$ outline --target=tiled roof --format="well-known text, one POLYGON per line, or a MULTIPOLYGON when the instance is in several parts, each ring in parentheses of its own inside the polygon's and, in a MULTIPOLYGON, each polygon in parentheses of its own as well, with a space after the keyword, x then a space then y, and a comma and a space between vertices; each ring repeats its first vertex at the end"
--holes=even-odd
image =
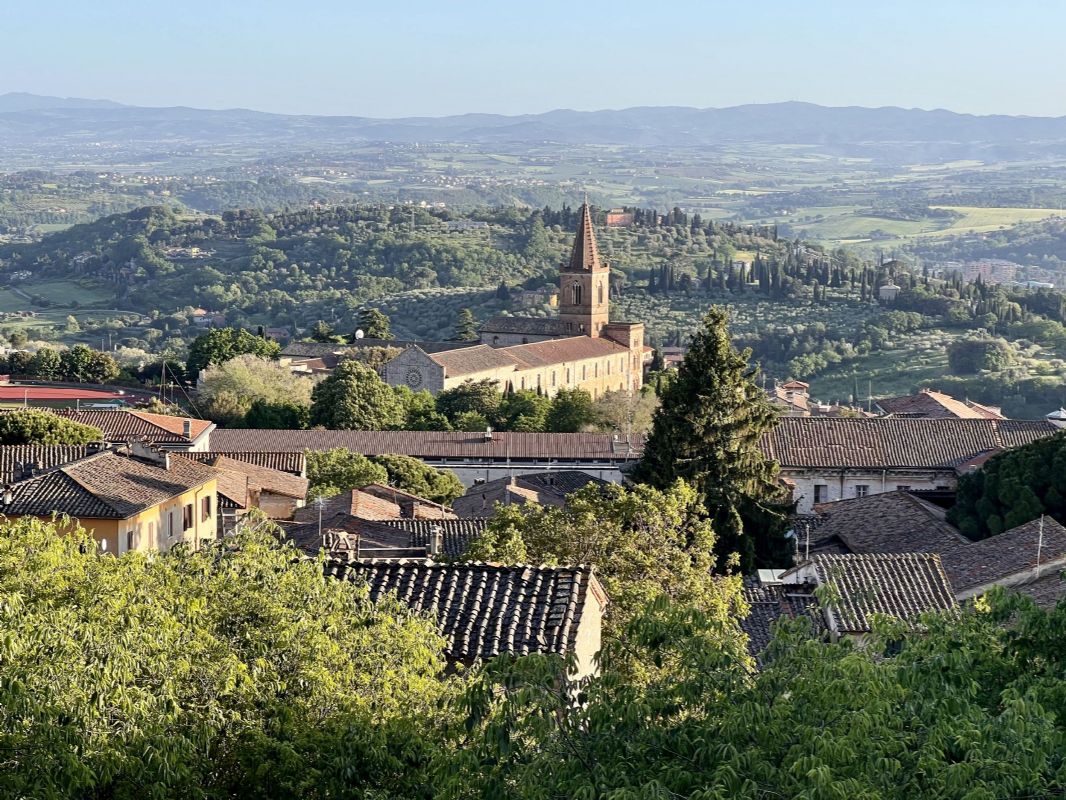
POLYGON ((825 634, 825 623, 813 591, 814 586, 777 584, 763 585, 752 579, 746 579, 743 591, 743 597, 749 607, 748 614, 740 620, 740 626, 748 638, 748 652, 757 661, 761 661, 760 655, 770 643, 773 633, 773 625, 780 619, 805 617, 810 620, 812 633, 819 636, 825 634))
POLYGON ((125 519, 174 497, 201 486, 217 477, 214 469, 176 455, 169 455, 169 469, 138 458, 107 451, 60 467, 36 477, 11 484, 12 501, 0 507, 5 516, 48 516, 54 513, 67 514, 74 517, 125 519))
POLYGON ((435 353, 429 355, 430 359, 443 368, 446 377, 452 378, 472 374, 499 369, 512 370, 516 367, 516 360, 507 354, 508 348, 493 348, 486 345, 477 345, 461 349, 435 353))
POLYGON ((609 339, 586 336, 573 336, 565 338, 548 340, 501 348, 496 352, 502 352, 515 359, 521 366, 533 368, 589 359, 625 355, 629 354, 628 348, 609 339))
MULTIPOLYGON (((357 489, 353 489, 325 499, 321 512, 322 518, 327 518, 345 515, 366 520, 377 520, 398 519, 402 517, 400 505, 357 489)), ((299 522, 314 522, 319 518, 319 508, 316 501, 296 510, 293 518, 299 522)))
POLYGON ((564 505, 566 496, 591 483, 606 485, 606 481, 579 470, 560 470, 535 473, 499 479, 474 486, 464 495, 454 501, 453 508, 460 517, 482 517, 491 515, 497 502, 504 505, 532 503, 560 506, 564 505))
POLYGON ((556 317, 542 318, 498 315, 490 318, 482 325, 480 332, 488 334, 504 334, 550 336, 567 336, 565 323, 556 317))
POLYGON ((193 452, 183 453, 184 456, 208 464, 218 456, 224 456, 258 466, 302 476, 306 470, 306 455, 302 452, 289 453, 285 452, 220 452, 216 451, 202 452, 193 452))
POLYGON ((569 272, 600 271, 604 268, 599 255, 591 213, 588 203, 582 205, 581 214, 575 239, 570 258, 565 270, 569 272))
MULTIPOLYGON (((822 504, 815 507, 817 514, 811 521, 811 552, 825 552, 839 543, 852 553, 940 553, 943 557, 949 550, 962 546, 969 546, 970 542, 946 521, 944 509, 901 490, 822 504)), ((805 547, 804 526, 802 522, 796 527, 801 553, 805 547)))
POLYGON ((395 593, 399 600, 419 612, 427 612, 436 617, 440 631, 446 640, 446 653, 450 659, 464 662, 490 658, 505 652, 520 655, 535 653, 566 654, 574 650, 588 594, 595 580, 590 567, 501 566, 478 563, 454 563, 344 562, 335 561, 326 563, 326 575, 366 583, 374 602, 387 593, 395 593))
POLYGON ((312 358, 323 358, 333 355, 340 355, 349 350, 376 347, 405 348, 409 346, 417 346, 428 353, 465 348, 470 346, 471 342, 448 341, 387 340, 372 338, 363 338, 350 343, 291 342, 281 350, 280 356, 299 359, 312 358))
POLYGON ((1036 568, 1038 546, 1042 565, 1066 559, 1066 529, 1053 519, 1044 517, 1042 540, 1039 519, 974 543, 946 521, 944 510, 905 491, 894 491, 866 497, 822 504, 816 507, 817 516, 796 521, 799 553, 805 553, 805 523, 811 523, 810 553, 896 554, 913 553, 937 554, 956 592, 964 592, 1017 576, 1036 568))
POLYGON ((87 445, 31 445, 0 445, 0 482, 7 483, 21 478, 23 468, 49 469, 90 455, 91 447, 87 445))
POLYGON ((986 407, 960 401, 948 395, 928 389, 924 389, 913 395, 885 399, 877 401, 877 405, 887 414, 929 418, 988 419, 1005 419, 1001 414, 996 414, 986 407))
POLYGON ((220 470, 218 474, 217 492, 222 506, 233 509, 246 509, 249 505, 249 483, 246 475, 236 472, 220 470))
POLYGON ((1013 590, 1030 597, 1039 606, 1045 608, 1052 608, 1066 596, 1066 581, 1061 567, 1049 568, 1033 579, 1025 583, 1014 586, 1013 590))
POLYGON ((361 487, 361 491, 400 506, 402 513, 406 516, 410 515, 415 518, 436 519, 454 519, 455 515, 452 509, 442 504, 396 488, 385 484, 372 483, 361 487))
POLYGON ((217 429, 211 432, 211 444, 214 450, 235 454, 247 452, 289 452, 321 451, 341 447, 365 455, 398 454, 421 458, 524 459, 546 459, 595 461, 636 459, 643 449, 644 437, 636 435, 627 443, 624 437, 600 433, 524 433, 494 432, 489 440, 478 432, 298 430, 248 429, 217 429))
POLYGON ((54 413, 80 423, 99 428, 108 442, 127 442, 134 439, 144 438, 151 442, 163 444, 182 443, 187 444, 213 427, 213 423, 209 421, 125 409, 109 410, 88 410, 56 409, 54 413), (187 421, 191 424, 192 438, 184 436, 184 426, 187 421))
POLYGON ((913 619, 926 612, 953 608, 956 604, 951 585, 936 554, 822 555, 811 557, 811 564, 818 584, 831 586, 835 598, 825 611, 832 616, 837 632, 851 634, 871 631, 872 616, 879 614, 906 620, 913 619))
POLYGON ((794 417, 781 419, 776 427, 764 437, 761 444, 765 453, 786 468, 935 468, 952 469, 976 456, 1003 448, 1022 445, 1053 434, 1057 429, 1046 420, 1032 421, 976 419, 951 419, 794 417))
POLYGON ((1037 519, 986 539, 974 542, 941 556, 955 588, 960 591, 989 584, 1001 579, 1036 569, 1038 549, 1040 553, 1040 564, 1066 560, 1066 529, 1051 517, 1045 517, 1042 523, 1037 519))
POLYGON ((207 463, 224 473, 236 473, 246 477, 248 487, 271 493, 301 500, 306 497, 310 482, 305 478, 295 476, 281 471, 259 466, 226 456, 217 456, 207 463))
POLYGON ((468 518, 439 520, 417 519, 392 520, 381 523, 385 526, 406 532, 408 536, 407 547, 429 549, 436 529, 440 529, 441 537, 441 554, 448 558, 457 558, 463 555, 471 542, 482 535, 488 522, 486 518, 468 518))

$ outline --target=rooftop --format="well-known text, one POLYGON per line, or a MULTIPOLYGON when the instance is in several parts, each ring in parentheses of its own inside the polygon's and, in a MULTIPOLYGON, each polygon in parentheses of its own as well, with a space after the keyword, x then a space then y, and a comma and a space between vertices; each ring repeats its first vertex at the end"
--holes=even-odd
POLYGON ((47 445, 30 444, 26 445, 0 445, 0 482, 7 483, 26 477, 22 472, 33 470, 42 471, 83 458, 95 451, 91 445, 47 445))
POLYGON ((888 418, 785 417, 761 442, 764 452, 786 468, 874 468, 932 468, 953 469, 978 456, 1006 448, 1022 445, 1053 434, 1057 429, 1047 420, 1034 421, 942 418, 938 419, 888 418))
POLYGON ((489 318, 480 328, 481 333, 494 334, 534 335, 543 336, 565 336, 567 333, 564 322, 554 317, 544 318, 499 315, 489 318))
POLYGON ((205 420, 151 413, 131 409, 91 410, 56 409, 54 413, 80 423, 92 426, 101 430, 106 440, 112 442, 128 442, 138 438, 159 444, 189 444, 214 427, 214 423, 205 420), (190 426, 191 436, 185 436, 186 423, 190 426))
POLYGON ((572 272, 599 271, 605 268, 601 261, 596 240, 590 207, 586 201, 581 208, 581 214, 575 239, 568 263, 563 271, 572 272))
POLYGON ((2 513, 7 516, 50 516, 55 513, 82 518, 105 519, 125 519, 216 479, 217 472, 212 468, 174 454, 167 454, 168 467, 134 456, 105 451, 59 467, 35 477, 10 484, 11 502, 2 505, 2 513))
POLYGON ((606 481, 579 470, 560 470, 521 475, 491 481, 472 487, 461 497, 454 501, 453 508, 460 517, 484 517, 491 516, 497 503, 505 505, 532 503, 560 506, 564 505, 566 496, 589 484, 605 485, 606 481))
POLYGON ((446 654, 450 659, 468 663, 476 659, 488 659, 505 652, 514 654, 549 653, 564 655, 574 651, 589 591, 606 601, 590 567, 502 566, 482 563, 370 562, 331 562, 326 563, 325 574, 340 579, 366 583, 373 602, 389 592, 416 611, 433 614, 446 641, 446 654))
POLYGON ((946 394, 927 389, 923 389, 913 395, 878 400, 877 404, 886 414, 927 418, 990 419, 1006 419, 989 407, 958 400, 946 394))

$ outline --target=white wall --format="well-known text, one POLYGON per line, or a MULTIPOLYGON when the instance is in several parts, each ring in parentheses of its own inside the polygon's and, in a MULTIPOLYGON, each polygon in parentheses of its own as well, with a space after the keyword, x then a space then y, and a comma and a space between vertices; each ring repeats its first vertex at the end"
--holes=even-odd
POLYGON ((894 470, 880 471, 833 471, 793 470, 782 468, 780 475, 795 484, 793 497, 797 504, 797 513, 812 514, 815 500, 815 485, 826 486, 826 495, 820 498, 819 502, 830 502, 858 497, 858 486, 866 486, 868 495, 878 494, 887 491, 894 491, 905 486, 915 490, 931 490, 943 487, 954 489, 957 482, 957 475, 951 470, 935 471, 894 470))

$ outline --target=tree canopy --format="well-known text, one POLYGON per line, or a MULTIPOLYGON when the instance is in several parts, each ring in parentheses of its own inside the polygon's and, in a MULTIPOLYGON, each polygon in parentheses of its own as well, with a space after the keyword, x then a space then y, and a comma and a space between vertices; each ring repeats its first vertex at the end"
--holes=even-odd
POLYGON ((759 450, 760 438, 776 424, 777 416, 764 393, 755 383, 756 370, 749 363, 749 351, 739 352, 730 343, 727 312, 721 307, 710 308, 673 380, 665 388, 635 478, 662 488, 681 478, 696 487, 711 516, 721 558, 737 552, 745 572, 756 564, 781 565, 787 557, 787 544, 781 536, 784 513, 776 480, 777 466, 759 450))
POLYGON ((964 473, 958 480, 955 506, 949 510, 948 519, 969 537, 979 539, 998 534, 1046 514, 1066 525, 1066 431, 996 454, 978 470, 964 473))
POLYGON ((129 800, 151 797, 221 798, 246 797, 425 797, 424 780, 414 771, 427 752, 421 736, 449 685, 442 678, 441 640, 431 624, 388 597, 372 606, 363 587, 348 582, 323 579, 321 562, 297 558, 268 532, 254 529, 194 553, 179 547, 167 554, 99 556, 87 534, 59 535, 53 525, 26 519, 3 525, 0 544, 0 696, 0 794, 6 797, 106 797, 129 800))
POLYGON ((274 358, 280 351, 280 347, 277 343, 255 335, 244 329, 226 328, 215 328, 197 337, 190 346, 187 362, 188 372, 191 376, 198 376, 200 371, 212 364, 221 364, 240 355, 249 354, 265 358, 274 358))
POLYGON ((311 423, 333 429, 380 430, 399 427, 404 421, 404 408, 395 391, 383 381, 375 370, 356 361, 343 361, 335 368, 332 373, 316 385, 312 392, 311 423))
POLYGON ((216 422, 229 425, 243 424, 247 427, 279 427, 269 423, 274 415, 286 417, 290 422, 292 415, 303 418, 303 425, 285 425, 280 427, 305 427, 315 381, 311 378, 294 375, 289 368, 274 360, 251 354, 245 354, 205 368, 197 385, 197 398, 205 415, 216 422), (246 419, 254 405, 256 409, 255 419, 246 419))
POLYGON ((97 428, 70 420, 47 411, 34 409, 20 409, 0 415, 0 445, 30 444, 57 445, 59 444, 78 445, 103 441, 102 432, 97 428))

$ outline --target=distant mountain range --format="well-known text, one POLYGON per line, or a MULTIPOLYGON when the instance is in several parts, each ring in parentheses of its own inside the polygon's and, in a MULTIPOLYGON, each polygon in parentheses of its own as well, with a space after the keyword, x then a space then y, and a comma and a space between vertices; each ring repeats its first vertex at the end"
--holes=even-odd
POLYGON ((1021 152, 1066 153, 1066 118, 984 116, 901 108, 828 107, 799 102, 736 106, 727 108, 645 107, 587 112, 568 110, 513 116, 488 114, 390 119, 346 116, 283 115, 239 109, 207 110, 184 107, 159 108, 127 106, 105 100, 45 97, 22 93, 0 94, 0 144, 99 143, 245 143, 269 146, 367 141, 469 143, 473 144, 554 142, 562 144, 614 144, 648 147, 702 147, 734 143, 809 144, 844 151, 858 146, 931 145, 954 156, 1015 157, 1021 152))

